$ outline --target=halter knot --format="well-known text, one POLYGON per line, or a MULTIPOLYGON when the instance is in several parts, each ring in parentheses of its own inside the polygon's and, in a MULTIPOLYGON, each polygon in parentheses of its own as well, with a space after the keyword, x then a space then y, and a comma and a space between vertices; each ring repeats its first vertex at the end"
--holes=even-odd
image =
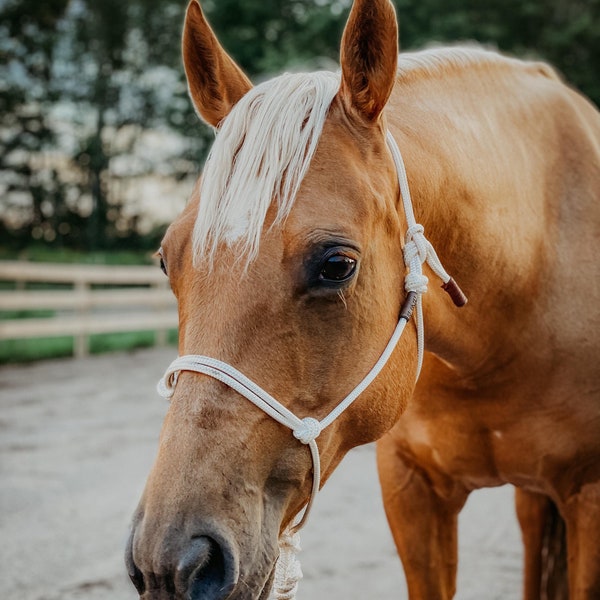
POLYGON ((408 272, 405 278, 405 291, 423 294, 427 292, 428 286, 428 279, 422 272, 421 265, 427 261, 429 256, 429 243, 424 235, 424 227, 420 224, 414 224, 408 228, 406 235, 406 240, 403 252, 405 264, 408 268, 408 272))
POLYGON ((321 424, 317 419, 310 417, 306 417, 302 419, 302 425, 293 430, 294 437, 304 444, 308 444, 317 438, 322 429, 321 424))
POLYGON ((412 259, 418 255, 421 263, 423 263, 427 260, 429 251, 429 245, 424 233, 424 226, 418 223, 411 226, 407 229, 406 236, 405 257, 408 249, 412 259))
POLYGON ((429 281, 427 277, 421 273, 417 273, 410 271, 405 277, 405 292, 415 292, 421 294, 427 293, 428 288, 428 283, 429 281))

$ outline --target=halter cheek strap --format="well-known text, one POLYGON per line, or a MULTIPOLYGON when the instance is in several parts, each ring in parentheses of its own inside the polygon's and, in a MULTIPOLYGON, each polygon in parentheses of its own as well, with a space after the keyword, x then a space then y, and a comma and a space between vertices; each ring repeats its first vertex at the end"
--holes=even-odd
POLYGON ((299 546, 298 532, 306 522, 315 497, 320 487, 320 457, 316 439, 322 431, 341 415, 372 382, 381 371, 391 356, 414 309, 416 309, 417 327, 418 378, 422 367, 424 347, 424 339, 422 305, 422 294, 427 291, 428 279, 422 272, 422 265, 426 262, 432 270, 443 282, 443 287, 451 296, 457 306, 462 306, 466 301, 466 297, 443 268, 430 242, 425 238, 423 227, 416 223, 405 169, 399 149, 393 137, 387 132, 387 141, 397 170, 401 196, 408 226, 404 250, 404 259, 407 269, 405 280, 406 298, 401 309, 398 322, 391 337, 377 362, 359 384, 325 417, 319 421, 312 417, 299 418, 271 395, 239 371, 225 362, 203 355, 185 355, 174 360, 159 383, 157 388, 160 395, 167 398, 173 396, 180 371, 191 371, 207 375, 224 383, 243 396, 278 422, 292 431, 294 437, 309 447, 313 465, 313 478, 311 494, 303 511, 296 521, 280 538, 280 554, 275 575, 274 596, 275 600, 292 600, 295 596, 299 579, 303 576, 296 556, 299 546))

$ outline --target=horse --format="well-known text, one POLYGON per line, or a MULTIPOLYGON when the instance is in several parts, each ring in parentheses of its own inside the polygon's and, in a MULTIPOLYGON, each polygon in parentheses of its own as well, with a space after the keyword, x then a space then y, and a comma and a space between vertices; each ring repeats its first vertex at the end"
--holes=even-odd
POLYGON ((167 371, 161 388, 172 400, 162 427, 157 455, 132 522, 125 563, 142 599, 266 599, 274 588, 280 538, 301 526, 314 497, 350 448, 377 440, 377 460, 386 514, 404 567, 411 599, 445 599, 454 596, 457 561, 457 516, 472 489, 513 483, 525 549, 524 597, 529 600, 567 594, 573 600, 600 598, 600 267, 600 114, 545 63, 519 60, 476 47, 453 47, 398 54, 398 24, 391 0, 354 0, 342 37, 339 73, 284 74, 255 87, 219 43, 196 0, 188 5, 183 32, 183 60, 192 102, 199 116, 217 131, 214 144, 188 206, 167 230, 158 255, 179 305, 179 357, 167 371), (427 284, 440 275, 444 286, 427 284))

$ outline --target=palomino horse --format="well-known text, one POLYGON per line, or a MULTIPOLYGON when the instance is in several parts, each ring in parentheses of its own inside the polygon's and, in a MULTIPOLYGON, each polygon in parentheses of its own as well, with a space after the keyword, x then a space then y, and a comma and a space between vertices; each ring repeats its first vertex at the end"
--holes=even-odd
POLYGON ((564 519, 570 599, 600 598, 600 324, 600 118, 594 107, 541 64, 521 62, 477 49, 439 50, 397 57, 397 22, 389 0, 355 0, 342 40, 340 74, 284 75, 255 88, 220 46, 195 0, 187 10, 183 41, 184 62, 192 99, 200 116, 217 130, 215 144, 191 203, 167 231, 160 254, 180 308, 180 358, 169 370, 162 389, 173 397, 161 434, 158 455, 134 519, 127 555, 128 569, 142 599, 264 599, 272 590, 279 539, 350 448, 380 438, 378 457, 386 509, 407 577, 411 599, 450 599, 455 590, 457 515, 472 489, 511 483, 520 488, 518 507, 526 549, 526 598, 545 597, 561 584, 548 567, 561 540, 552 523, 564 519), (397 147, 402 150, 416 215, 443 262, 470 297, 460 311, 438 286, 427 287, 420 268, 429 276, 440 275, 458 305, 462 300, 415 221, 397 147), (397 341, 416 297, 417 315, 397 341), (423 343, 426 351, 419 381, 415 383, 423 343))

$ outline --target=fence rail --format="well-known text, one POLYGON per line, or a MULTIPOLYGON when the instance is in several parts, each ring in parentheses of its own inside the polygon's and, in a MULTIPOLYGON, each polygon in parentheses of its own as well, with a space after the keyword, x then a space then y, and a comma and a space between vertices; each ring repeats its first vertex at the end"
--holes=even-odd
POLYGON ((178 327, 176 304, 165 277, 155 266, 66 265, 12 261, 1 261, 0 266, 0 281, 16 282, 16 290, 0 290, 0 311, 24 311, 47 310, 52 311, 52 316, 46 318, 30 317, 0 320, 0 340, 62 336, 74 336, 75 356, 85 356, 89 351, 89 336, 94 334, 154 330, 158 344, 165 344, 168 330, 178 327), (23 289, 27 282, 51 284, 68 284, 70 289, 53 289, 35 290, 23 289), (108 286, 97 290, 95 285, 108 286))

